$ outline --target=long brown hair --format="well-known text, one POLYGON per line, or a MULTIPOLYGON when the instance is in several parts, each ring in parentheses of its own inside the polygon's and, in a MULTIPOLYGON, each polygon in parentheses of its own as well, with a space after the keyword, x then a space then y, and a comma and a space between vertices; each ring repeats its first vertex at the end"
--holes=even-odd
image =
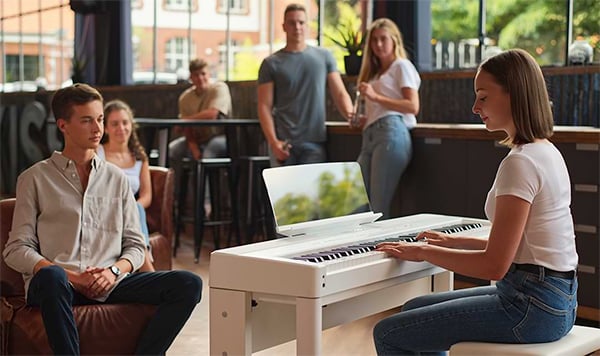
MULTIPOLYGON (((130 107, 124 102, 120 100, 112 100, 105 104, 104 109, 104 124, 105 128, 108 124, 108 116, 113 112, 121 110, 126 112, 132 124, 131 134, 127 143, 128 149, 132 153, 136 160, 147 161, 148 157, 143 146, 141 144, 137 135, 137 130, 138 126, 135 121, 133 113, 130 107)), ((109 142, 109 136, 107 135, 105 130, 105 134, 102 138, 101 143, 109 142)))
POLYGON ((530 143, 537 139, 550 138, 553 134, 553 116, 545 79, 540 67, 529 53, 521 49, 511 49, 484 60, 479 66, 478 71, 484 71, 492 75, 497 83, 509 94, 511 105, 511 112, 516 130, 515 135, 512 139, 508 138, 501 143, 510 146, 530 143))
POLYGON ((378 18, 370 25, 365 40, 365 47, 363 51, 363 59, 360 72, 356 83, 367 82, 378 75, 381 68, 380 60, 372 53, 371 44, 371 35, 374 30, 379 29, 385 29, 393 40, 394 46, 395 58, 407 58, 406 52, 403 41, 402 35, 396 24, 391 20, 387 18, 378 18))

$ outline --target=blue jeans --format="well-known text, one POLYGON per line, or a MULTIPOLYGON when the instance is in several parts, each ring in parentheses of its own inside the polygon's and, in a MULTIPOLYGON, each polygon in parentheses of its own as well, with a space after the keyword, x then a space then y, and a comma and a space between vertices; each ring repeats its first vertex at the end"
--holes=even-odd
POLYGON ((292 144, 290 151, 290 156, 283 162, 278 161, 270 150, 270 159, 271 167, 287 166, 292 165, 315 163, 321 163, 326 161, 327 157, 325 144, 316 142, 298 142, 292 144))
POLYGON ((147 222, 145 209, 140 203, 136 203, 136 204, 138 208, 138 212, 140 216, 140 220, 141 230, 144 236, 146 246, 148 247, 150 246, 149 233, 147 222))
POLYGON ((380 321, 375 327, 373 333, 375 345, 378 355, 441 355, 455 343, 466 341, 504 343, 530 343, 551 342, 559 339, 570 331, 576 318, 577 298, 577 277, 570 279, 563 279, 516 270, 508 272, 505 277, 494 286, 478 287, 418 297, 405 303, 401 312, 380 321))
POLYGON ((391 203, 401 177, 412 157, 412 143, 410 133, 400 115, 390 115, 379 119, 363 130, 362 137, 362 146, 357 161, 360 165, 371 205, 372 211, 383 213, 382 219, 391 218, 391 203))
MULTIPOLYGON (((137 345, 135 353, 139 355, 164 355, 166 351, 182 328, 201 297, 202 281, 197 275, 187 271, 163 271, 159 272, 143 272, 130 274, 118 284, 107 299, 105 304, 138 303, 157 305, 156 313, 146 327, 137 345)), ((89 299, 74 290, 67 278, 65 270, 58 266, 49 266, 39 270, 32 279, 28 290, 27 303, 40 308, 49 343, 54 353, 58 355, 79 355, 79 338, 72 310, 73 305, 99 304, 99 302, 89 299)))

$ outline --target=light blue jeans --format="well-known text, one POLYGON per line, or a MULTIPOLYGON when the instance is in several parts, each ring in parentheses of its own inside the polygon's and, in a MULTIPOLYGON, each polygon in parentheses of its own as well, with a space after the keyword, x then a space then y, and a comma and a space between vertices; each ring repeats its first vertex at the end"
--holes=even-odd
POLYGON ((505 277, 494 286, 478 287, 434 294, 415 298, 404 305, 402 312, 382 320, 375 327, 373 333, 375 345, 378 355, 441 355, 455 343, 467 341, 503 343, 530 343, 551 342, 559 339, 570 331, 576 318, 577 298, 577 278, 565 279, 536 274, 519 270, 507 272, 505 277))
POLYGON ((360 153, 357 160, 361 167, 362 174, 366 185, 372 211, 383 213, 382 219, 390 218, 392 200, 401 177, 412 157, 412 143, 410 133, 399 114, 383 117, 367 127, 362 134, 362 144, 360 153))
POLYGON ((146 216, 145 208, 138 202, 136 202, 136 204, 138 208, 138 212, 140 216, 140 222, 142 234, 143 234, 145 239, 145 243, 147 247, 150 246, 149 233, 146 216))

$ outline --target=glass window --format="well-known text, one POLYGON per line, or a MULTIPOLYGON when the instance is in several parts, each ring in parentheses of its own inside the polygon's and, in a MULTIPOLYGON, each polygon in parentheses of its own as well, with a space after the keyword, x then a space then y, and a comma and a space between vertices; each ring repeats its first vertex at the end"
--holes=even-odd
POLYGON ((42 87, 52 90, 60 87, 71 79, 74 35, 74 13, 70 8, 67 0, 24 1, 20 0, 0 0, 0 15, 1 19, 0 28, 0 91, 30 91, 42 87))
POLYGON ((171 71, 175 73, 179 70, 187 68, 189 61, 188 38, 179 37, 177 38, 173 38, 167 41, 166 45, 165 56, 165 68, 167 71, 171 71))
POLYGON ((248 0, 219 0, 218 3, 217 12, 222 13, 227 13, 227 7, 229 4, 229 10, 230 14, 242 14, 248 12, 249 8, 248 0))
POLYGON ((39 75, 40 75, 39 66, 40 61, 37 55, 6 55, 6 73, 8 82, 24 80, 25 81, 34 82, 39 75))
POLYGON ((431 1, 432 25, 432 68, 435 70, 452 70, 464 68, 471 68, 477 66, 476 57, 476 53, 478 46, 478 24, 479 4, 479 0, 447 0, 443 1, 431 1))
POLYGON ((143 7, 144 0, 131 0, 131 7, 134 8, 138 9, 143 7))
POLYGON ((177 11, 188 11, 191 0, 164 0, 164 7, 166 10, 177 11))
MULTIPOLYGON (((351 75, 357 75, 360 68, 360 62, 356 62, 355 69, 352 68, 352 60, 348 58, 350 54, 361 54, 363 34, 367 22, 366 17, 366 9, 367 3, 363 1, 330 1, 324 3, 323 30, 322 28, 323 38, 322 46, 330 49, 336 59, 338 67, 341 73, 345 73, 351 75)), ((318 30, 317 23, 313 27, 318 30)))
POLYGON ((573 28, 572 41, 584 41, 590 45, 592 49, 592 57, 590 61, 600 65, 600 2, 596 0, 574 0, 573 5, 573 28))
MULTIPOLYGON (((321 44, 332 52, 342 73, 346 72, 344 58, 348 53, 347 49, 340 45, 349 31, 363 30, 369 22, 367 11, 378 4, 368 0, 216 0, 212 1, 184 0, 131 0, 132 39, 134 74, 139 77, 177 76, 181 79, 187 79, 187 61, 198 56, 209 62, 212 76, 224 80, 255 80, 262 60, 285 45, 285 34, 281 27, 285 7, 294 1, 303 4, 307 8, 308 22, 307 43, 314 45, 321 44)), ((576 40, 591 45, 593 62, 600 63, 600 0, 573 0, 572 32, 567 34, 568 13, 565 0, 485 0, 483 48, 479 46, 479 0, 432 0, 431 5, 432 45, 432 69, 437 70, 475 69, 481 59, 500 50, 516 47, 523 48, 533 54, 541 65, 566 65, 568 47, 576 40)), ((73 61, 74 20, 75 16, 69 5, 69 0, 0 0, 0 83, 37 80, 52 89, 67 83, 85 62, 84 58, 73 61)))
MULTIPOLYGON (((567 3, 563 0, 486 0, 484 9, 485 29, 483 39, 483 52, 479 46, 479 0, 445 0, 447 1, 431 1, 432 25, 432 67, 436 70, 446 70, 472 68, 477 66, 480 59, 510 48, 522 48, 531 53, 541 66, 562 66, 567 62, 566 54, 568 46, 567 25, 568 16, 567 3)), ((600 49, 600 26, 600 2, 593 0, 573 0, 573 30, 571 42, 578 39, 588 42, 597 54, 600 49)))
POLYGON ((540 65, 563 65, 565 61, 567 15, 566 8, 566 2, 562 0, 505 0, 488 0, 486 13, 487 19, 486 28, 496 45, 501 49, 506 49, 518 47, 526 50, 534 56, 540 65))

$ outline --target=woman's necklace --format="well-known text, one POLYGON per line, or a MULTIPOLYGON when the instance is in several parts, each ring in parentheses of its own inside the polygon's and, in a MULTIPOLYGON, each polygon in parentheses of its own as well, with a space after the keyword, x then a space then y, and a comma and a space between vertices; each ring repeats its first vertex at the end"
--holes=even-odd
POLYGON ((124 151, 123 149, 111 150, 110 147, 105 147, 106 160, 122 168, 126 168, 132 166, 135 162, 132 155, 128 150, 124 151))

